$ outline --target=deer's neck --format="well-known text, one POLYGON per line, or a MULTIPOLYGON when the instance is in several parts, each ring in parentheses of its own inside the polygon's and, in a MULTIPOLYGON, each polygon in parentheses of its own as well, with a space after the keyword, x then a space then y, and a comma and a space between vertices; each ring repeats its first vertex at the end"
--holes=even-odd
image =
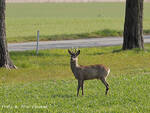
POLYGON ((74 60, 76 61, 71 61, 73 60, 70 61, 71 69, 74 74, 77 79, 78 77, 78 76, 77 72, 79 67, 78 63, 78 59, 74 60))

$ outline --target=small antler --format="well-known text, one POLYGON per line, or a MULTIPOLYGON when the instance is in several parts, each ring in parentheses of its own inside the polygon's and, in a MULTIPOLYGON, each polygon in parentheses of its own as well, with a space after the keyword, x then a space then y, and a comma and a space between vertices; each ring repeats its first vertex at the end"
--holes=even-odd
POLYGON ((74 53, 74 48, 72 46, 71 52, 74 53))
POLYGON ((68 49, 68 52, 71 56, 73 54, 72 50, 68 49))
POLYGON ((75 48, 75 55, 77 52, 77 48, 75 48))
POLYGON ((73 49, 68 49, 69 53, 72 54, 77 54, 79 50, 78 48, 71 48, 73 49))

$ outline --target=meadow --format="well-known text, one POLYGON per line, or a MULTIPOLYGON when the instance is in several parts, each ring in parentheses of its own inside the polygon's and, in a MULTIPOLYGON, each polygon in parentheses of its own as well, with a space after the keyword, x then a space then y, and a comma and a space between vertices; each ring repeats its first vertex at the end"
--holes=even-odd
MULTIPOLYGON (((36 36, 37 30, 40 30, 40 40, 59 40, 67 39, 90 38, 94 37, 117 36, 122 36, 124 22, 125 8, 125 3, 57 3, 23 3, 25 4, 17 3, 8 3, 7 6, 6 12, 7 38, 8 42, 21 42, 34 41, 36 40, 36 36)), ((145 3, 144 6, 144 26, 143 24, 145 34, 150 34, 150 12, 149 14, 150 7, 150 3, 145 3)))
POLYGON ((126 51, 120 50, 121 46, 108 47, 90 48, 82 48, 79 57, 79 64, 85 65, 96 64, 100 63, 110 67, 111 71, 110 75, 108 76, 107 80, 110 85, 110 89, 107 96, 105 96, 105 88, 103 84, 98 80, 85 81, 84 90, 85 95, 81 97, 81 91, 79 97, 76 97, 77 82, 74 77, 70 69, 70 57, 66 49, 61 49, 41 50, 38 56, 36 56, 34 51, 16 52, 11 52, 11 57, 14 63, 18 68, 17 70, 12 70, 0 69, 0 112, 14 113, 17 112, 21 113, 26 112, 52 112, 59 113, 74 112, 85 113, 83 112, 92 113, 90 112, 113 113, 131 112, 140 113, 149 113, 150 109, 150 93, 149 95, 150 87, 150 76, 149 78, 150 70, 150 61, 150 44, 147 44, 144 51, 137 49, 126 51))
MULTIPOLYGON (((150 70, 150 44, 145 44, 145 50, 142 51, 138 49, 124 51, 120 50, 121 46, 90 48, 82 48, 79 57, 79 64, 85 65, 98 64, 104 64, 111 69, 110 75, 108 76, 107 80, 110 85, 110 89, 107 96, 105 96, 105 86, 98 80, 85 81, 84 90, 85 95, 81 97, 81 91, 79 97, 76 96, 77 81, 74 77, 70 69, 70 57, 66 49, 62 49, 40 50, 37 57, 34 51, 14 52, 10 52, 11 58, 18 69, 14 70, 8 70, 1 68, 0 71, 0 112, 5 113, 28 113, 37 112, 41 113, 45 112, 64 113, 69 112, 89 113, 93 112, 108 113, 120 113, 125 112, 146 113, 150 113, 150 93, 149 95, 150 87, 150 76, 149 78, 150 70)), ((40 29, 40 40, 55 40, 72 39, 85 38, 109 36, 122 36, 125 3, 77 3, 76 4, 70 3, 65 4, 45 3, 40 4, 36 3, 24 4, 15 3, 13 4, 7 4, 6 18, 7 26, 7 36, 8 42, 20 42, 35 41, 36 37, 36 31, 40 29)), ((144 7, 144 32, 149 35, 150 23, 150 16, 149 12, 150 8, 150 3, 146 3, 144 7)))

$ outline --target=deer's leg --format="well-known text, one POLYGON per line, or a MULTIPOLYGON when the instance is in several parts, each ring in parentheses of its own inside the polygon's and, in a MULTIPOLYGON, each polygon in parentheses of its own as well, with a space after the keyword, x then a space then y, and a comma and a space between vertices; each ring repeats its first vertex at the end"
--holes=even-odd
POLYGON ((78 84, 77 93, 77 97, 79 94, 79 90, 81 86, 81 80, 78 80, 78 84))
POLYGON ((82 97, 84 94, 83 86, 84 82, 83 79, 81 85, 82 93, 82 97))
POLYGON ((102 78, 101 80, 104 85, 105 85, 106 89, 105 95, 107 95, 109 89, 109 85, 106 81, 105 78, 102 78))

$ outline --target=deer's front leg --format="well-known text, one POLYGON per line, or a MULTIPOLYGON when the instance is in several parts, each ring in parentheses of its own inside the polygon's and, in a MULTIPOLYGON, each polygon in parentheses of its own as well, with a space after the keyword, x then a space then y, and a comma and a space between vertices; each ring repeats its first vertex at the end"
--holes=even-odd
POLYGON ((78 80, 78 84, 77 93, 77 97, 79 95, 79 91, 82 84, 82 80, 78 80))

